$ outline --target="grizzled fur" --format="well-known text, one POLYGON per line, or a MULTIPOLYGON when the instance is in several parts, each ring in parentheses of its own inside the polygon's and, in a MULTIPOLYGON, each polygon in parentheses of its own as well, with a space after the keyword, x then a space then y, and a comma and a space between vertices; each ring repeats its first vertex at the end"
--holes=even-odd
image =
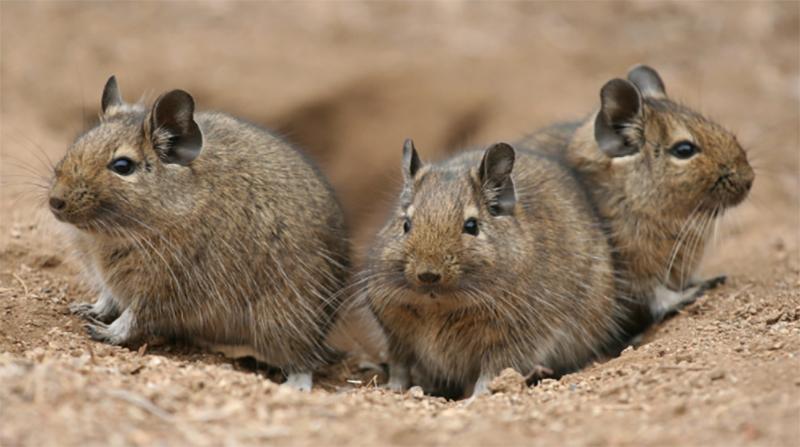
POLYGON ((422 374, 418 381, 424 387, 436 384, 468 394, 485 392, 486 383, 504 368, 511 367, 526 374, 542 366, 559 375, 579 368, 616 342, 616 285, 608 242, 573 178, 556 164, 534 154, 513 151, 509 145, 498 144, 486 151, 467 152, 438 164, 422 165, 412 147, 413 156, 406 156, 406 184, 395 211, 377 237, 363 274, 369 305, 386 332, 390 348, 391 387, 399 389, 409 386, 408 370, 422 374), (510 170, 510 178, 494 182, 482 176, 481 169, 500 146, 506 158, 495 159, 499 171, 510 170), (476 236, 465 232, 465 221, 474 218, 479 230, 476 236), (436 284, 424 283, 425 274, 441 275, 436 284))
POLYGON ((325 179, 301 154, 264 130, 221 113, 193 113, 193 102, 186 92, 174 91, 162 96, 150 112, 140 105, 128 105, 115 98, 116 84, 112 76, 103 97, 103 113, 100 124, 77 139, 56 167, 51 189, 51 207, 63 203, 54 213, 59 220, 71 224, 75 245, 101 297, 96 303, 73 306, 74 311, 90 319, 87 328, 93 338, 114 344, 131 344, 153 337, 180 338, 237 355, 251 355, 290 372, 308 372, 329 360, 333 351, 323 342, 339 308, 340 290, 346 278, 350 258, 341 209, 325 179), (124 156, 133 161, 137 169, 130 175, 121 175, 110 169, 112 161, 124 156))
POLYGON ((534 134, 521 144, 526 147, 557 156, 577 173, 609 231, 609 236, 617 253, 618 267, 627 285, 624 296, 641 305, 644 326, 697 297, 699 292, 719 282, 721 277, 702 283, 695 276, 712 224, 724 210, 740 203, 746 197, 754 179, 746 154, 733 134, 702 115, 667 98, 662 80, 654 70, 644 65, 631 70, 627 80, 615 79, 606 84, 601 92, 601 109, 584 122, 557 125, 534 134), (696 154, 682 160, 670 151, 682 142, 690 142, 699 150, 696 154))

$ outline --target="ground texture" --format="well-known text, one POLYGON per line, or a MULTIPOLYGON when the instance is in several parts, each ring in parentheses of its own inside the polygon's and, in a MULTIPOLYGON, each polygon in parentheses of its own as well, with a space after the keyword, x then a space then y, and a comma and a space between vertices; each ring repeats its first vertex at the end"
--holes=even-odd
POLYGON ((642 445, 800 445, 800 109, 800 6, 796 3, 600 3, 563 5, 547 3, 305 3, 294 5, 274 3, 4 3, 0 4, 0 134, 0 445, 170 444, 415 445, 585 445, 589 444, 642 445), (349 362, 327 370, 312 393, 299 393, 274 384, 257 365, 230 361, 186 347, 146 346, 134 351, 90 342, 67 305, 93 299, 42 198, 49 174, 47 159, 59 159, 71 139, 96 117, 102 83, 114 72, 128 101, 177 87, 192 91, 201 109, 223 109, 277 130, 304 147, 330 177, 347 211, 357 254, 362 252, 397 189, 401 140, 411 135, 427 159, 440 157, 460 146, 512 139, 554 121, 582 116, 595 106, 600 85, 640 61, 659 68, 670 93, 735 130, 758 171, 752 197, 722 220, 703 269, 707 275, 728 274, 729 282, 651 332, 642 343, 616 358, 527 389, 511 371, 494 382, 494 394, 468 404, 424 396, 415 389, 401 396, 376 387, 384 378, 349 362))

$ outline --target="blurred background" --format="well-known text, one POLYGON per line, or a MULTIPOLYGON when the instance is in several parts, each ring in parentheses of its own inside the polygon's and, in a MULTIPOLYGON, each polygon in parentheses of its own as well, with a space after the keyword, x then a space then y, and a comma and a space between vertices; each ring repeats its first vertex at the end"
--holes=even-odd
POLYGON ((0 175, 5 175, 2 210, 18 213, 39 209, 33 200, 14 200, 27 185, 12 175, 24 169, 47 175, 37 158, 59 159, 72 139, 96 120, 102 86, 109 75, 116 74, 126 101, 151 101, 163 91, 178 87, 192 92, 200 109, 220 109, 267 127, 302 147, 323 169, 340 195, 359 254, 381 223, 399 188, 402 139, 413 136, 424 160, 436 160, 461 147, 513 140, 551 122, 584 117, 597 105, 599 88, 612 77, 622 77, 635 63, 647 63, 661 72, 670 95, 708 114, 739 135, 760 174, 752 198, 739 211, 733 231, 745 231, 763 225, 798 224, 798 96, 798 4, 794 2, 354 2, 2 2, 1 121, 0 175))
POLYGON ((156 2, 0 1, 0 421, 0 445, 213 445, 260 444, 331 445, 529 444, 618 445, 797 445, 800 294, 800 2, 736 1, 547 2, 448 1, 156 2), (77 318, 68 315, 67 304, 92 299, 44 202, 51 163, 58 160, 75 137, 96 121, 104 82, 115 73, 125 100, 150 102, 167 89, 182 88, 192 93, 200 110, 222 110, 271 129, 304 149, 329 177, 343 204, 359 258, 394 201, 400 184, 401 145, 405 137, 413 137, 424 160, 438 160, 463 147, 510 141, 556 121, 584 118, 598 105, 601 85, 639 63, 650 64, 661 73, 670 96, 709 116, 736 133, 758 174, 750 198, 724 217, 703 268, 705 275, 729 274, 729 283, 658 330, 654 342, 564 380, 467 408, 362 388, 363 394, 313 393, 307 396, 274 392, 254 374, 242 374, 218 356, 166 351, 129 351, 90 342, 77 318))

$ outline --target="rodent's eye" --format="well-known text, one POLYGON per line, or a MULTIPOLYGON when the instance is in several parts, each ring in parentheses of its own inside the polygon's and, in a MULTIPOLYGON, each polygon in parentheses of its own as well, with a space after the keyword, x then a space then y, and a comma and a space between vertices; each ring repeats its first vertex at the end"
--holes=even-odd
POLYGON ((694 144, 690 142, 686 141, 681 141, 672 146, 669 151, 671 155, 679 159, 686 159, 690 158, 699 152, 699 148, 694 144))
POLYGON ((111 161, 109 165, 109 169, 116 173, 120 175, 125 176, 132 174, 135 170, 136 166, 135 162, 130 159, 126 157, 120 157, 111 161))
POLYGON ((410 231, 411 227, 411 222, 409 218, 408 217, 404 217, 403 224, 403 230, 404 234, 406 234, 410 231))
POLYGON ((465 220, 463 227, 463 232, 469 234, 473 236, 477 236, 479 232, 479 227, 477 219, 472 217, 465 220))

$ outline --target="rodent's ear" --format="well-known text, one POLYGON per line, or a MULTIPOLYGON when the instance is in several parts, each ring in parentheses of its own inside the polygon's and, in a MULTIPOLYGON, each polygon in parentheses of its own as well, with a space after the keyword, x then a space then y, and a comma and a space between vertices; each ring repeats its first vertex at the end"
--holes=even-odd
POLYGON ((628 74, 628 78, 641 92, 643 96, 657 99, 666 98, 665 85, 656 70, 646 65, 641 65, 641 64, 632 68, 628 74))
POLYGON ((479 178, 481 182, 481 189, 491 214, 496 216, 512 214, 516 203, 515 189, 511 175, 515 159, 515 151, 511 146, 505 143, 496 143, 485 151, 479 170, 479 178))
POLYGON ((151 141, 161 160, 166 163, 174 163, 186 166, 192 162, 200 153, 203 141, 201 132, 193 117, 194 109, 194 100, 190 94, 182 90, 173 90, 159 97, 154 104, 151 115, 151 141))
POLYGON ((115 76, 113 74, 107 81, 102 92, 101 103, 101 109, 103 114, 106 114, 108 109, 111 107, 119 106, 124 104, 115 76))
POLYGON ((636 86, 627 80, 619 79, 613 79, 603 86, 600 93, 601 99, 601 108, 595 120, 595 138, 601 151, 611 158, 634 154, 638 149, 629 145, 625 137, 621 132, 637 118, 642 110, 642 98, 636 86))
POLYGON ((422 165, 421 161, 418 155, 412 139, 409 138, 405 140, 403 147, 403 168, 404 180, 407 182, 411 181, 414 177, 419 169, 422 165))

